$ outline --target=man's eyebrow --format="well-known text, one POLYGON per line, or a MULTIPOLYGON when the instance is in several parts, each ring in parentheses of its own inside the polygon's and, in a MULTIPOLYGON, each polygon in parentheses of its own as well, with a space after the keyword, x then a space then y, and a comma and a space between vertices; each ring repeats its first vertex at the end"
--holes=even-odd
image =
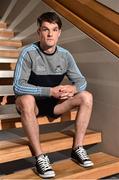
POLYGON ((50 29, 48 27, 44 26, 41 27, 43 28, 50 29))
MULTIPOLYGON (((42 28, 50 29, 47 27, 47 26, 42 26, 42 28)), ((56 28, 58 28, 58 26, 54 26, 56 27, 53 27, 53 29, 56 28)))

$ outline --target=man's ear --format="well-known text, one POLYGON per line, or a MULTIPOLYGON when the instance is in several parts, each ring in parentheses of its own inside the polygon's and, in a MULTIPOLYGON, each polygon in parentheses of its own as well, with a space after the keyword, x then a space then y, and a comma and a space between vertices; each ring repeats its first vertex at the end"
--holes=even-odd
POLYGON ((60 37, 61 33, 61 29, 60 28, 58 37, 60 37))
POLYGON ((40 33, 40 29, 37 29, 38 36, 40 33))

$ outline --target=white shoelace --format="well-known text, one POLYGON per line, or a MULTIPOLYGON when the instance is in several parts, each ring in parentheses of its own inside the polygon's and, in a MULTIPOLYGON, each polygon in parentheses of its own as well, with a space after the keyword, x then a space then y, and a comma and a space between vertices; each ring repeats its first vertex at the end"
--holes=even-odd
POLYGON ((84 148, 83 147, 79 147, 76 151, 76 152, 80 157, 82 160, 89 159, 89 158, 84 148))
POLYGON ((52 169, 50 165, 50 164, 49 160, 47 156, 42 156, 40 157, 39 157, 37 161, 43 171, 45 171, 51 169, 52 169))

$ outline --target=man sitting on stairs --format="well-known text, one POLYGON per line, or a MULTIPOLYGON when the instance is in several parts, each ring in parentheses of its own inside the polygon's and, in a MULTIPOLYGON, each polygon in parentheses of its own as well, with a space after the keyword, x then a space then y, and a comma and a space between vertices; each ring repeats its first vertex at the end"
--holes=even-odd
POLYGON ((47 178, 54 177, 55 173, 52 168, 48 157, 43 151, 39 139, 40 139, 38 123, 37 124, 36 117, 39 115, 45 115, 49 117, 57 117, 66 112, 74 108, 78 108, 75 124, 75 136, 74 141, 72 147, 71 158, 82 166, 87 167, 93 166, 93 163, 90 159, 86 151, 83 147, 83 142, 86 131, 90 118, 92 110, 92 95, 85 90, 87 85, 85 78, 81 73, 69 51, 57 45, 58 40, 60 36, 62 23, 58 15, 54 12, 46 12, 37 18, 38 28, 39 41, 31 44, 23 48, 18 60, 15 70, 13 87, 16 95, 16 106, 18 111, 21 115, 21 120, 25 131, 36 156, 36 168, 39 175, 43 178, 47 178), (62 85, 60 84, 66 74, 68 78, 72 84, 66 85, 62 85))

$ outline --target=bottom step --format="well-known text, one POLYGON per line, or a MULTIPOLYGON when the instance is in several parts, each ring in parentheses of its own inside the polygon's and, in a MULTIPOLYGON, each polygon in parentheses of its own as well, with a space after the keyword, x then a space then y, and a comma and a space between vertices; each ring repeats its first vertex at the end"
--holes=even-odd
MULTIPOLYGON (((56 173, 56 177, 55 179, 93 179, 97 179, 101 178, 115 174, 119 173, 119 158, 113 156, 100 152, 90 155, 90 156, 95 165, 94 166, 93 168, 85 168, 81 167, 75 163, 70 159, 64 160, 62 160, 53 164, 53 169, 54 169, 56 173)), ((2 180, 12 179, 39 179, 39 176, 34 172, 34 168, 32 169, 30 169, 22 171, 17 172, 13 174, 1 176, 2 180)))

